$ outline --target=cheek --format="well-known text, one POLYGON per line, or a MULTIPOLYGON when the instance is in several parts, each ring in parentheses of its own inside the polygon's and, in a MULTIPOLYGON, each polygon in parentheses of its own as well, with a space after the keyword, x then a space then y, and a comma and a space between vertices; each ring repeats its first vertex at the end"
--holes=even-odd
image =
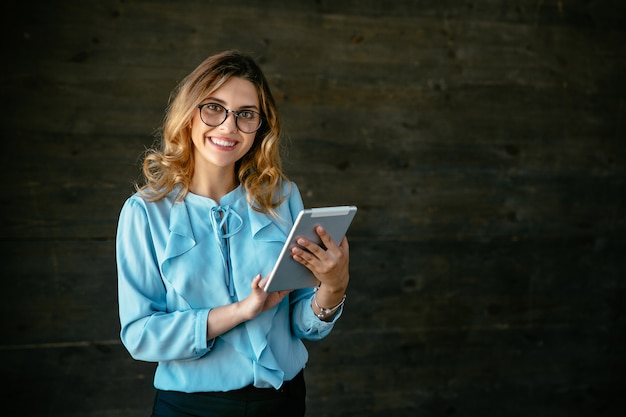
POLYGON ((202 125, 198 124, 198 123, 195 117, 190 122, 188 126, 189 132, 191 139, 192 142, 203 141, 204 131, 205 126, 201 121, 202 125))
POLYGON ((246 137, 244 148, 245 148, 245 152, 246 154, 249 153, 254 146, 255 144, 255 140, 256 134, 251 134, 250 137, 246 137))

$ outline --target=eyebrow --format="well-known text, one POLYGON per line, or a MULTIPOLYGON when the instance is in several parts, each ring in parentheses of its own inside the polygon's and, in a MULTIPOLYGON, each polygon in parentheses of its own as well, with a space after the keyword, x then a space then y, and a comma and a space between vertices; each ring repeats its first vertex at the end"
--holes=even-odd
MULTIPOLYGON (((212 101, 225 106, 226 102, 218 98, 214 97, 208 97, 202 102, 205 102, 212 101)), ((253 109, 257 111, 259 111, 259 110, 258 106, 254 105, 243 105, 245 106, 240 106, 238 110, 245 109, 253 109)))

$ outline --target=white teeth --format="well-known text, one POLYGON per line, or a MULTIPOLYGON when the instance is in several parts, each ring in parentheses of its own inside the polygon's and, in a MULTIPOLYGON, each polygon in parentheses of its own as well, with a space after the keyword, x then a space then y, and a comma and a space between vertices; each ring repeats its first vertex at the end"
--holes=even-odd
POLYGON ((237 142, 233 142, 215 138, 211 137, 210 140, 214 143, 220 146, 229 147, 234 146, 236 143, 237 142))

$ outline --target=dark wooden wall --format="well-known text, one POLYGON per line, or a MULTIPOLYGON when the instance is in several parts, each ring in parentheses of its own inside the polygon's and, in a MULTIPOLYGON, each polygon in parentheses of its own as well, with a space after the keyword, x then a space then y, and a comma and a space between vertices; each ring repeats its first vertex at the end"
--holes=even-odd
POLYGON ((207 55, 231 47, 254 54, 272 82, 287 130, 286 171, 301 186, 306 205, 355 204, 360 208, 350 234, 352 279, 344 316, 329 339, 310 345, 311 359, 307 372, 310 416, 608 416, 622 411, 625 368, 625 219, 626 154, 624 121, 626 92, 625 3, 621 1, 568 0, 464 1, 407 0, 208 1, 123 0, 2 3, 1 232, 2 291, 0 341, 1 415, 32 416, 128 417, 150 415, 153 365, 133 361, 119 342, 114 245, 117 214, 139 174, 138 161, 143 150, 153 142, 171 88, 207 55))

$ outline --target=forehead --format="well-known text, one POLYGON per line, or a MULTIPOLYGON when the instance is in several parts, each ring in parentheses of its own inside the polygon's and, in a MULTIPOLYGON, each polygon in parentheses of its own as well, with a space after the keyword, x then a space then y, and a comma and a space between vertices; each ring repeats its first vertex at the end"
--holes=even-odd
POLYGON ((226 81, 207 96, 207 99, 215 99, 223 102, 228 105, 247 106, 259 106, 259 99, 257 90, 254 84, 249 80, 239 77, 232 77, 226 81))

